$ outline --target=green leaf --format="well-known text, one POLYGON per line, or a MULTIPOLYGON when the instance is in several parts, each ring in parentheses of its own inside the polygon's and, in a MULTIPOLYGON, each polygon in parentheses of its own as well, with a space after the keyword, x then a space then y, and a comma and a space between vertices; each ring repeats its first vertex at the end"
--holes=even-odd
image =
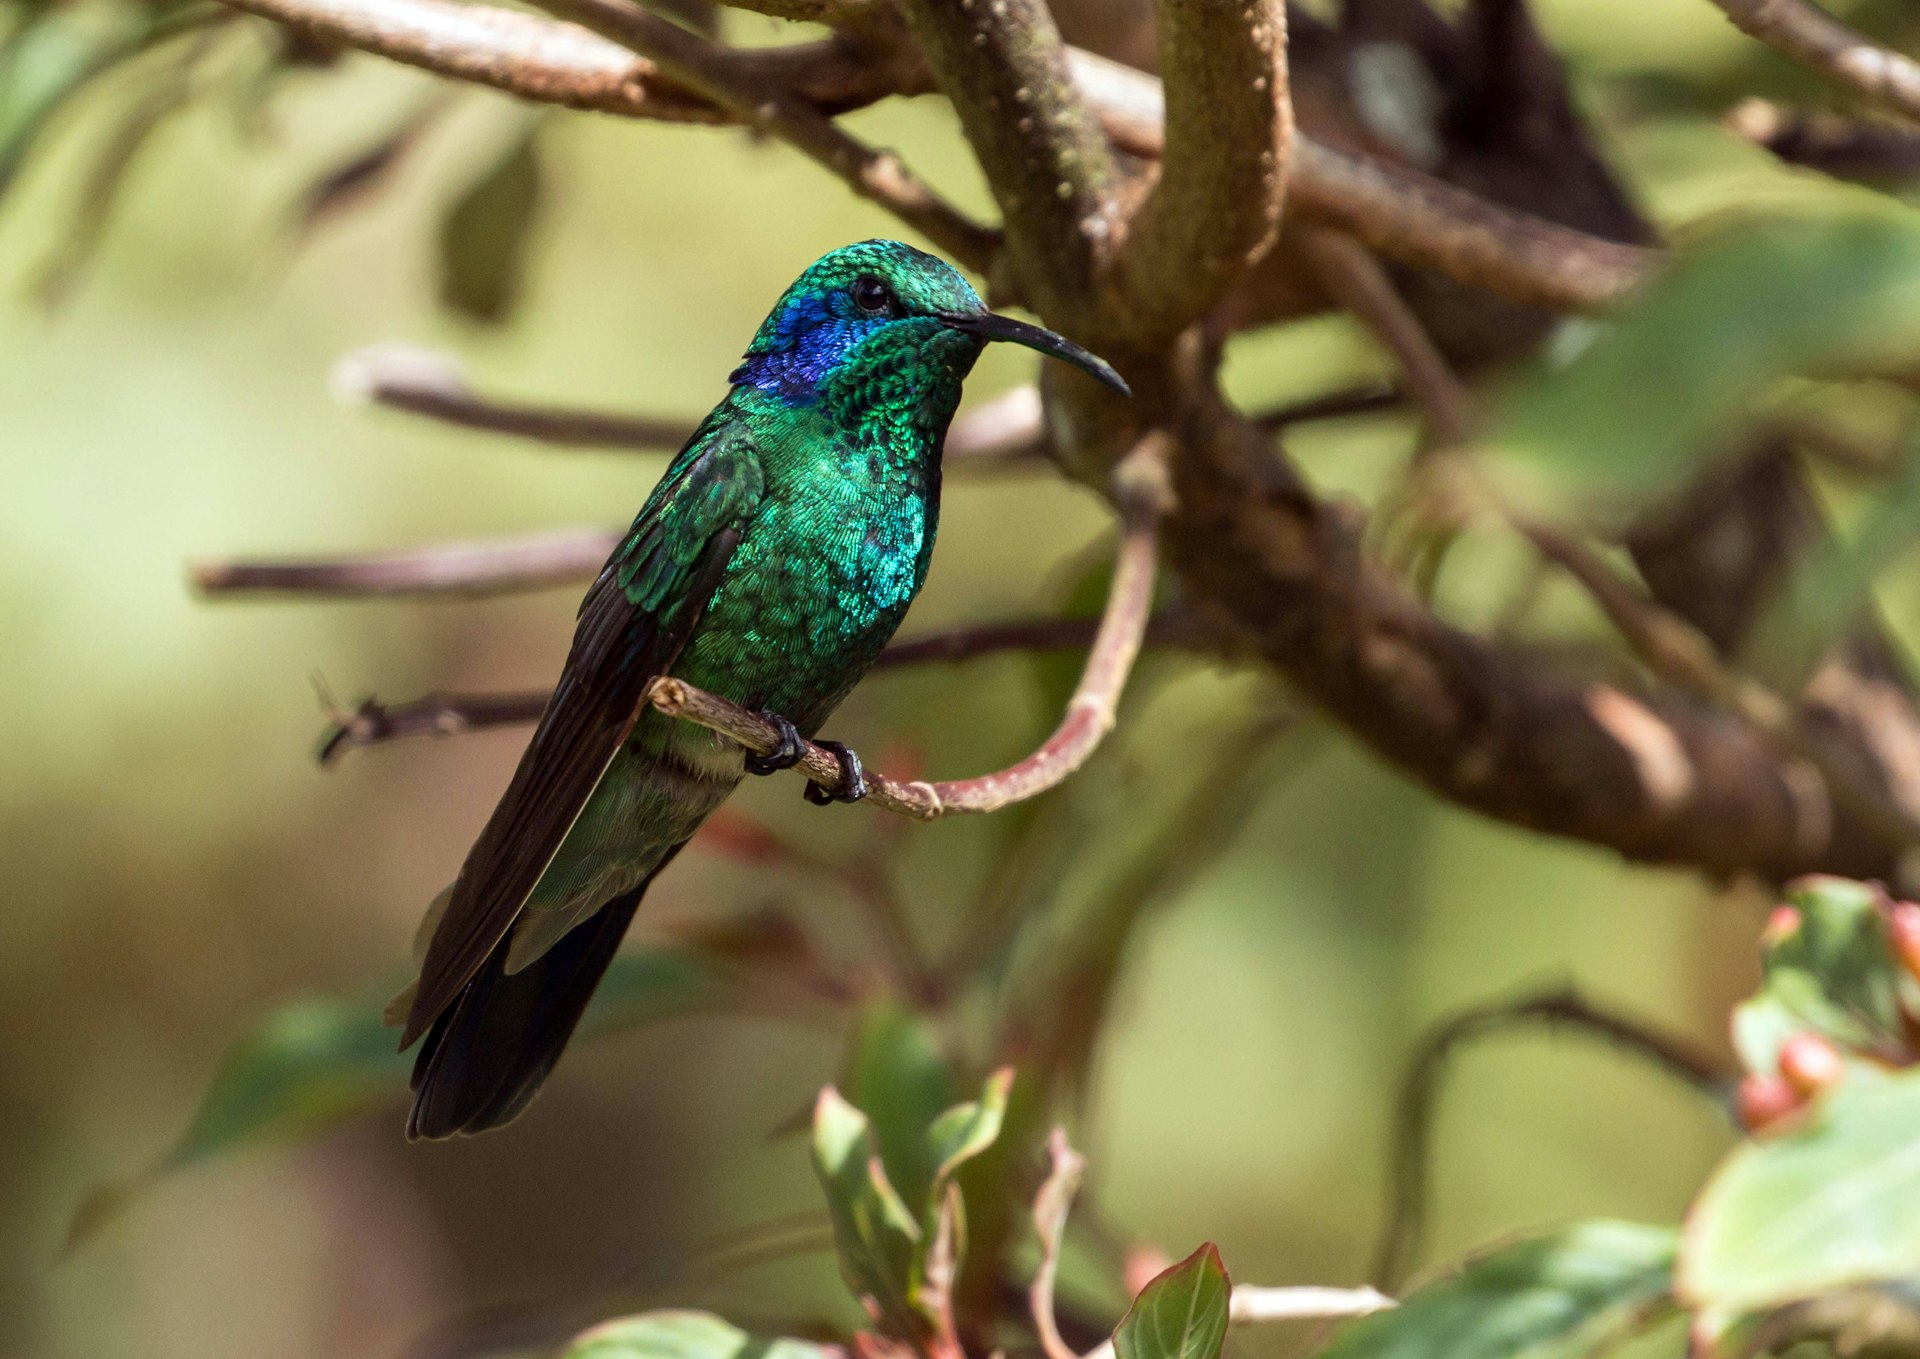
MULTIPOLYGON (((321 1132, 404 1094, 412 1055, 397 1052, 397 1034, 383 1024, 380 997, 306 997, 284 1004, 234 1040, 220 1060, 184 1133, 149 1171, 132 1179, 100 1187, 89 1193, 68 1230, 71 1249, 117 1215, 139 1191, 164 1176, 229 1152, 289 1142, 321 1132)), ((718 994, 713 975, 697 959, 677 951, 633 951, 615 957, 582 1023, 586 1033, 621 1029, 702 1008, 718 994)))
POLYGON ((963 1094, 930 1018, 889 999, 880 999, 864 1010, 853 1035, 843 1085, 848 1101, 868 1115, 882 1160, 906 1201, 917 1204, 928 1196, 939 1157, 929 1147, 927 1129, 963 1094))
POLYGON ((537 120, 464 192, 443 221, 440 233, 441 301, 450 308, 482 322, 498 323, 506 319, 521 296, 527 252, 544 187, 537 141, 543 122, 537 120))
POLYGON ((1845 1053, 1903 1050, 1901 1011, 1902 972, 1892 952, 1882 909, 1883 895, 1876 887, 1836 877, 1808 877, 1793 884, 1786 899, 1799 915, 1794 928, 1770 932, 1763 955, 1764 981, 1760 991, 1734 1011, 1733 1036, 1743 1062, 1756 1073, 1776 1071, 1780 1045, 1796 1033, 1813 1031, 1831 1040, 1845 1053))
POLYGON ((1676 1235, 1671 1229, 1597 1220, 1502 1247, 1468 1262, 1459 1272, 1415 1291, 1394 1308, 1345 1325, 1321 1359, 1573 1359, 1594 1354, 1645 1325, 1669 1305, 1676 1235))
POLYGON ((826 1194, 840 1269, 851 1291, 890 1333, 901 1337, 923 1333, 924 1321, 911 1302, 921 1240, 920 1228, 886 1175, 867 1117, 830 1086, 823 1090, 816 1105, 813 1129, 813 1164, 826 1194))
POLYGON ((1000 1135, 1014 1078, 1014 1071, 1011 1067, 998 1070, 989 1077, 979 1100, 957 1105, 941 1114, 926 1130, 926 1143, 934 1168, 929 1211, 936 1209, 948 1183, 960 1166, 990 1148, 1000 1135))
POLYGON ((1229 1278, 1215 1246, 1206 1242, 1191 1256, 1156 1277, 1138 1294, 1112 1338, 1118 1359, 1218 1359, 1224 1344, 1229 1318, 1231 1288, 1229 1278))
POLYGON ((756 1337, 709 1313, 683 1310, 661 1310, 605 1322, 580 1334, 563 1350, 559 1359, 844 1359, 844 1352, 837 1347, 786 1338, 768 1339, 756 1337))
POLYGON ((1803 1125, 1740 1146, 1721 1163, 1688 1214, 1678 1275, 1680 1293, 1689 1303, 1733 1316, 1852 1286, 1920 1277, 1920 1069, 1883 1077, 1858 1068, 1816 1103, 1803 1125))
POLYGON ((1773 384, 1794 373, 1860 371, 1908 356, 1920 345, 1920 214, 1893 208, 1880 212, 1747 224, 1685 249, 1620 317, 1571 362, 1515 391, 1490 423, 1489 442, 1507 454, 1509 468, 1580 495, 1644 494, 1676 486, 1722 441, 1726 427, 1748 417, 1773 384))

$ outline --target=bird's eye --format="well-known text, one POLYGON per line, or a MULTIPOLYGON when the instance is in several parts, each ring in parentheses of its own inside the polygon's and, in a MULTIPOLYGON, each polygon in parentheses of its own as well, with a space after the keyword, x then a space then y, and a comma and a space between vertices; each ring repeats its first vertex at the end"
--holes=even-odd
POLYGON ((860 310, 871 315, 883 315, 895 310, 895 299, 893 293, 883 281, 871 275, 863 275, 853 283, 850 290, 853 301, 860 310))

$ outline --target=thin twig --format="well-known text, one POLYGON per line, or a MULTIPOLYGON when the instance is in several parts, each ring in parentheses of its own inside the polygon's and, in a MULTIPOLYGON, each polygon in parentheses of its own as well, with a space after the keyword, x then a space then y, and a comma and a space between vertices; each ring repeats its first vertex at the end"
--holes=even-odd
POLYGON ((1406 304, 1378 259, 1356 239, 1336 230, 1308 224, 1299 231, 1300 246, 1320 282, 1343 308, 1352 313, 1399 362, 1409 393, 1427 415, 1435 441, 1442 445, 1457 444, 1467 437, 1472 424, 1472 399, 1414 312, 1406 304))
POLYGON ((1055 1126, 1048 1141, 1049 1173, 1035 1198, 1031 1218, 1043 1253, 1029 1290, 1029 1306, 1046 1359, 1079 1359, 1077 1354, 1060 1335, 1055 1312, 1055 1285, 1068 1215, 1086 1164, 1085 1158, 1071 1147, 1064 1129, 1055 1126))
POLYGON ((329 386, 342 404, 382 406, 469 429, 515 436, 561 447, 671 449, 682 445, 697 425, 697 420, 672 417, 624 416, 491 399, 475 393, 456 359, 442 352, 400 343, 381 343, 350 352, 336 361, 329 386))
MULTIPOLYGON (((473 430, 510 435, 562 447, 658 450, 680 447, 695 429, 698 420, 683 417, 622 415, 507 400, 475 392, 456 356, 396 341, 354 349, 337 360, 329 383, 336 399, 347 405, 378 405, 473 430)), ((943 461, 948 467, 1014 465, 1038 460, 1048 447, 1038 388, 1027 384, 1010 390, 962 414, 952 423, 943 448, 943 461)))
POLYGON ((741 74, 731 63, 728 50, 623 0, 544 0, 543 7, 606 37, 657 63, 663 72, 722 107, 741 123, 788 143, 842 179, 857 194, 884 207, 968 267, 985 271, 997 250, 1000 233, 972 222, 915 176, 893 152, 874 150, 838 127, 828 115, 789 88, 741 74))
POLYGON ((1869 183, 1906 182, 1920 175, 1920 129, 1887 121, 1852 117, 1826 110, 1802 111, 1759 98, 1750 98, 1731 108, 1721 121, 1725 129, 1763 149, 1784 162, 1817 171, 1836 178, 1869 183))
MULTIPOLYGON (((350 751, 422 737, 451 736, 537 722, 550 696, 549 690, 491 693, 436 693, 392 705, 370 697, 350 711, 326 701, 330 725, 319 746, 319 762, 331 765, 350 751)), ((875 670, 925 664, 950 664, 1008 652, 1060 651, 1084 648, 1093 642, 1100 621, 1095 618, 1049 618, 963 627, 895 643, 876 659, 875 670)), ((1198 648, 1206 642, 1204 630, 1185 614, 1169 612, 1150 620, 1145 644, 1152 647, 1198 648)))
MULTIPOLYGON (((1116 495, 1124 521, 1108 602, 1081 678, 1056 731, 1027 758, 1003 770, 965 780, 942 782, 900 782, 876 773, 867 773, 868 801, 881 809, 925 820, 953 814, 989 812, 1049 791, 1086 762, 1113 724, 1118 701, 1145 637, 1158 558, 1158 526, 1167 506, 1165 461, 1172 441, 1157 430, 1144 438, 1115 471, 1116 495)), ((767 718, 669 676, 655 682, 649 699, 657 710, 716 730, 758 754, 772 753, 780 745, 780 732, 767 718)), ((793 767, 830 792, 843 786, 840 763, 829 751, 804 740, 801 760, 793 767)))
POLYGON ((191 585, 202 595, 224 597, 238 594, 283 593, 305 598, 352 597, 479 597, 546 588, 593 576, 619 541, 618 533, 600 530, 575 530, 486 542, 446 544, 392 552, 331 558, 220 560, 189 564, 191 585))
POLYGON ((1392 1197, 1373 1272, 1374 1282, 1391 1290, 1401 1281, 1415 1251, 1423 1224, 1435 1108, 1450 1058, 1462 1044, 1508 1027, 1537 1022, 1593 1034, 1647 1060, 1673 1076, 1718 1099, 1727 1097, 1739 1075, 1730 1064, 1696 1046, 1692 1041, 1658 1031, 1637 1020, 1591 1004, 1572 991, 1563 991, 1477 1008, 1456 1016, 1429 1033, 1419 1048, 1405 1078, 1397 1104, 1391 1156, 1392 1197))
POLYGON ((1807 0, 1713 0, 1742 31, 1886 110, 1920 122, 1920 63, 1878 44, 1807 0))

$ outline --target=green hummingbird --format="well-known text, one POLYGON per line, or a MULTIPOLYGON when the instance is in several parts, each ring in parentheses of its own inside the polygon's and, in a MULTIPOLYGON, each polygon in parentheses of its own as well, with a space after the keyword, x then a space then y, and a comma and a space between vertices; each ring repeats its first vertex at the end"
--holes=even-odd
MULTIPOLYGON (((1128 387, 1106 362, 1055 333, 990 312, 951 265, 897 241, 873 240, 835 250, 808 267, 780 298, 730 377, 730 390, 680 450, 584 598, 564 671, 510 783, 452 884, 426 913, 419 979, 388 1007, 406 1048, 425 1036, 413 1070, 409 1138, 438 1138, 490 1129, 519 1115, 552 1070, 651 882, 744 777, 786 768, 886 646, 923 583, 935 541, 944 439, 967 375, 987 342, 1009 340, 1070 362, 1124 395, 1128 387), (642 708, 648 680, 669 673, 765 715, 782 731, 781 748, 763 759, 715 732, 642 708)), ((807 783, 810 801, 855 800, 866 791, 857 755, 825 741, 843 767, 840 794, 807 783)))

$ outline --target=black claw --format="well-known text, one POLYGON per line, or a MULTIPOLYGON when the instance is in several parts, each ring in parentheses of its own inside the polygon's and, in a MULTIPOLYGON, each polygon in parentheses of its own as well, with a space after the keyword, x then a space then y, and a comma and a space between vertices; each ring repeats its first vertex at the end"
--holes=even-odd
POLYGON ((842 743, 831 741, 817 741, 817 745, 833 754, 840 765, 841 787, 837 790, 831 790, 809 780, 804 790, 804 797, 813 804, 823 806, 836 802, 852 803, 864 798, 869 792, 862 763, 857 754, 842 743))
POLYGON ((795 725, 783 715, 763 710, 759 715, 779 729, 779 744, 773 752, 763 755, 748 752, 745 761, 745 771, 750 774, 763 776, 793 767, 802 758, 803 744, 795 725))

